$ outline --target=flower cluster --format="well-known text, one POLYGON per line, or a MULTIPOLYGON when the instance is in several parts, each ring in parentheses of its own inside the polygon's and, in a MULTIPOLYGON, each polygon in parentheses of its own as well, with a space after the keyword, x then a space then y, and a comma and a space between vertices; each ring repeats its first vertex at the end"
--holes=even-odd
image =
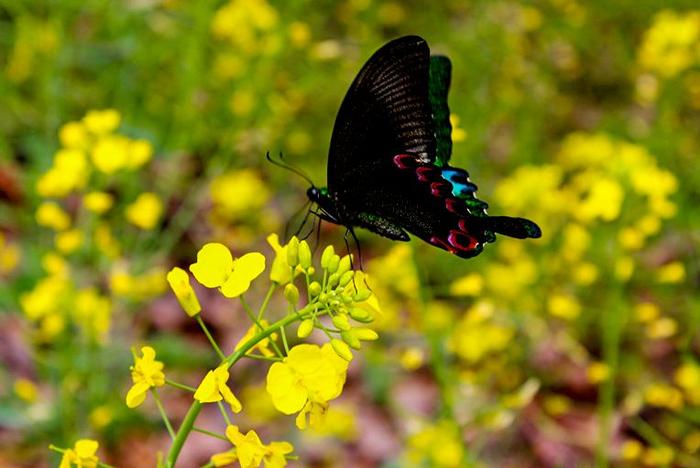
MULTIPOLYGON (((330 245, 324 250, 320 260, 319 277, 308 242, 293 237, 287 245, 281 245, 275 234, 267 238, 275 254, 269 275, 272 285, 259 311, 254 313, 244 297, 253 283, 266 270, 266 257, 256 251, 236 257, 221 243, 207 243, 198 252, 197 261, 189 266, 189 271, 202 286, 218 291, 223 297, 239 300, 253 323, 230 355, 226 356, 209 331, 202 318, 202 306, 185 270, 175 266, 167 275, 167 280, 184 311, 199 324, 220 359, 220 364, 205 375, 196 389, 192 389, 194 402, 191 411, 198 412, 202 404, 217 403, 227 424, 226 437, 234 446, 231 450, 211 456, 211 464, 221 466, 237 461, 244 467, 279 467, 284 466, 293 446, 286 442, 274 442, 265 446, 253 429, 243 434, 235 424, 231 424, 229 414, 220 402, 225 401, 234 415, 246 410, 228 384, 233 380, 230 368, 242 358, 273 361, 267 373, 266 389, 274 408, 286 415, 297 413, 296 426, 301 429, 322 427, 331 401, 341 395, 353 355, 351 349, 360 350, 362 341, 377 340, 378 334, 368 326, 380 312, 377 300, 367 286, 365 277, 352 269, 350 256, 338 256, 330 245), (271 294, 279 287, 288 305, 287 313, 273 322, 265 313, 271 294), (316 329, 329 340, 322 345, 307 343, 290 344, 286 329, 296 323, 297 338, 306 340, 316 329), (297 283, 302 277, 307 296, 302 299, 297 283)), ((194 419, 185 424, 175 433, 160 400, 157 388, 167 383, 182 389, 188 387, 166 379, 163 372, 164 364, 155 359, 155 349, 145 346, 131 369, 133 384, 126 397, 128 407, 137 407, 144 401, 148 390, 152 393, 166 425, 175 440, 168 459, 173 465, 184 440, 193 428, 194 419)))

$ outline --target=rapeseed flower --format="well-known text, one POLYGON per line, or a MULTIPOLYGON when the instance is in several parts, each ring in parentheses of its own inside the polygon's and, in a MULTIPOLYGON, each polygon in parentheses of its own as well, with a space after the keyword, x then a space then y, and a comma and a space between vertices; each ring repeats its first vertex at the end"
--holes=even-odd
POLYGON ((62 231, 68 228, 71 222, 70 217, 57 203, 49 201, 41 203, 37 209, 36 214, 36 220, 39 225, 51 228, 56 231, 62 231))
POLYGON ((131 374, 134 385, 130 389, 126 397, 126 403, 129 408, 133 408, 139 406, 145 399, 148 390, 165 384, 165 376, 162 370, 164 366, 162 362, 155 360, 156 354, 154 349, 148 345, 141 348, 142 357, 135 357, 135 362, 131 368, 131 374))
POLYGON ((429 425, 410 436, 407 442, 408 447, 406 457, 411 466, 418 466, 425 462, 428 466, 444 467, 461 467, 464 454, 464 446, 459 429, 453 421, 442 420, 433 425, 429 425))
POLYGON ((151 230, 155 228, 161 217, 163 210, 163 205, 159 197, 153 193, 145 192, 140 195, 133 203, 127 206, 125 213, 127 220, 134 225, 145 230, 151 230))
POLYGON ((240 402, 226 384, 230 376, 227 364, 223 364, 213 370, 210 370, 199 385, 194 395, 194 399, 202 403, 206 403, 215 402, 223 400, 229 404, 233 413, 241 412, 242 406, 240 402))
POLYGON ((244 434, 240 432, 238 426, 233 425, 229 425, 226 430, 226 436, 235 448, 226 452, 216 454, 211 457, 211 462, 215 467, 224 466, 238 461, 242 468, 257 468, 262 462, 266 468, 280 468, 286 466, 286 460, 285 456, 293 452, 294 448, 289 442, 272 442, 267 445, 263 444, 255 431, 251 430, 244 434))
POLYGON ((331 344, 327 343, 321 347, 311 344, 301 344, 293 347, 284 361, 275 363, 271 366, 267 376, 267 391, 270 395, 275 406, 281 413, 288 414, 300 412, 296 419, 296 426, 303 430, 309 424, 313 426, 320 424, 328 407, 328 402, 338 397, 341 393, 345 382, 348 365, 348 361, 338 356, 331 344))
POLYGON ((89 439, 80 439, 75 443, 74 447, 63 451, 63 455, 58 468, 69 468, 74 465, 80 468, 97 468, 99 460, 96 454, 99 445, 97 441, 89 439))
POLYGON ((229 249, 221 243, 207 243, 198 251, 196 263, 190 265, 190 270, 201 284, 209 288, 218 288, 223 295, 230 298, 237 297, 249 289, 251 282, 265 270, 265 258, 262 254, 255 252, 246 254, 234 260, 229 249))

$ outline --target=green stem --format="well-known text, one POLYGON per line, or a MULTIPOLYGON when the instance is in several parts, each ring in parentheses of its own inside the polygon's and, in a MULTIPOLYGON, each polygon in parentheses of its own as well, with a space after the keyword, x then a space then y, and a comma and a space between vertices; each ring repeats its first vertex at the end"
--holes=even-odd
MULTIPOLYGON (((167 467, 174 467, 180 452, 189 434, 193 429, 194 423, 203 406, 200 402, 195 400, 190 407, 182 423, 179 428, 167 457, 167 467)), ((247 352, 264 339, 268 337, 281 326, 287 326, 299 318, 295 315, 290 315, 274 323, 254 336, 242 345, 240 348, 224 359, 224 362, 230 367, 243 357, 245 356, 247 352)), ((299 312, 308 313, 313 309, 313 305, 309 304, 299 312)))
POLYGON ((610 371, 610 376, 601 383, 599 391, 598 413, 600 424, 600 437, 596 452, 595 467, 602 468, 609 466, 609 454, 610 438, 612 431, 612 416, 615 404, 615 384, 619 360, 619 351, 624 309, 619 298, 622 292, 618 284, 617 294, 611 307, 605 309, 600 315, 600 322, 602 341, 602 350, 603 358, 610 371))
POLYGON ((169 385, 182 390, 188 391, 192 393, 196 392, 196 388, 192 387, 172 381, 173 380, 166 379, 165 382, 169 385))
POLYGON ((195 315, 195 319, 202 329, 213 348, 222 362, 225 358, 224 354, 219 347, 203 321, 200 316, 200 314, 195 315))
POLYGON ((171 439, 175 439, 175 433, 167 415, 157 392, 156 388, 151 388, 151 391, 155 400, 157 407, 162 418, 171 437, 171 439))
POLYGON ((195 432, 198 432, 221 440, 228 441, 226 437, 221 435, 195 426, 191 429, 195 432))
POLYGON ((284 354, 288 355, 289 353, 289 348, 284 327, 280 327, 280 332, 282 339, 284 348, 286 353, 284 354))
POLYGON ((224 419, 227 425, 227 426, 231 424, 228 414, 226 410, 226 409, 221 401, 218 401, 217 404, 224 419))
POLYGON ((258 312, 258 321, 261 320, 264 313, 268 305, 273 293, 276 288, 276 284, 272 283, 265 296, 258 312))
POLYGON ((261 355, 253 354, 247 354, 247 355, 243 357, 262 361, 281 362, 283 359, 279 357, 270 357, 261 355))

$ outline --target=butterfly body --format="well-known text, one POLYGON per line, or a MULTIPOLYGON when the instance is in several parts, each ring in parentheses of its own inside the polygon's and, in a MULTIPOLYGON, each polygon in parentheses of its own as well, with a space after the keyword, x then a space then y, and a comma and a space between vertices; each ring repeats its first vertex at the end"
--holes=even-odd
POLYGON ((376 52, 363 67, 348 91, 338 113, 330 145, 327 188, 311 187, 307 192, 309 199, 318 205, 320 218, 349 228, 360 227, 394 240, 409 241, 408 232, 438 247, 465 258, 481 253, 484 244, 495 240, 495 232, 519 238, 540 236, 539 228, 532 222, 521 218, 493 217, 486 213, 487 204, 474 196, 478 187, 470 181, 468 171, 448 165, 452 146, 447 97, 450 80, 451 64, 445 56, 431 56, 426 42, 418 36, 406 36, 390 42, 376 52))

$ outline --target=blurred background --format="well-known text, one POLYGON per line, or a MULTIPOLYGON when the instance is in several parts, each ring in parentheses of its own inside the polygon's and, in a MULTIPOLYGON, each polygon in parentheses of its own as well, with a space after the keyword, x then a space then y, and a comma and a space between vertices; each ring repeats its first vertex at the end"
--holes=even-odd
MULTIPOLYGON (((366 271, 384 312, 374 325, 382 337, 355 356, 342 397, 333 402, 323 430, 297 431, 292 418, 275 412, 264 389, 264 370, 254 361, 244 363, 230 380, 245 406, 240 427, 253 427, 268 440, 292 440, 301 466, 682 466, 700 466, 700 300, 698 286, 700 108, 700 9, 695 1, 395 1, 391 0, 73 1, 0 0, 0 360, 0 466, 57 466, 59 458, 47 445, 69 446, 84 436, 100 441, 100 460, 119 466, 152 466, 170 443, 152 400, 135 412, 125 406, 132 346, 153 345, 169 376, 194 386, 216 361, 203 336, 180 309, 164 279, 172 265, 189 265, 204 242, 221 241, 237 255, 254 250, 272 253, 264 238, 278 232, 305 201, 305 181, 264 161, 265 151, 279 152, 323 187, 328 144, 337 109, 352 79, 369 55, 387 41, 403 34, 418 34, 452 60, 453 164, 468 169, 491 213, 528 217, 542 226, 543 238, 532 242, 501 238, 475 259, 463 260, 416 240, 406 245, 360 232, 366 271)), ((204 319, 225 348, 230 349, 249 327, 240 308, 200 289, 204 319)), ((182 466, 202 465, 223 443, 196 433, 183 449, 182 466)), ((162 394, 169 416, 178 424, 192 397, 167 388, 162 394)), ((324 225, 320 241, 344 252, 343 227, 324 225)), ((216 412, 202 412, 201 426, 218 427, 216 412)), ((253 285, 250 301, 260 303, 266 287, 253 285)))

